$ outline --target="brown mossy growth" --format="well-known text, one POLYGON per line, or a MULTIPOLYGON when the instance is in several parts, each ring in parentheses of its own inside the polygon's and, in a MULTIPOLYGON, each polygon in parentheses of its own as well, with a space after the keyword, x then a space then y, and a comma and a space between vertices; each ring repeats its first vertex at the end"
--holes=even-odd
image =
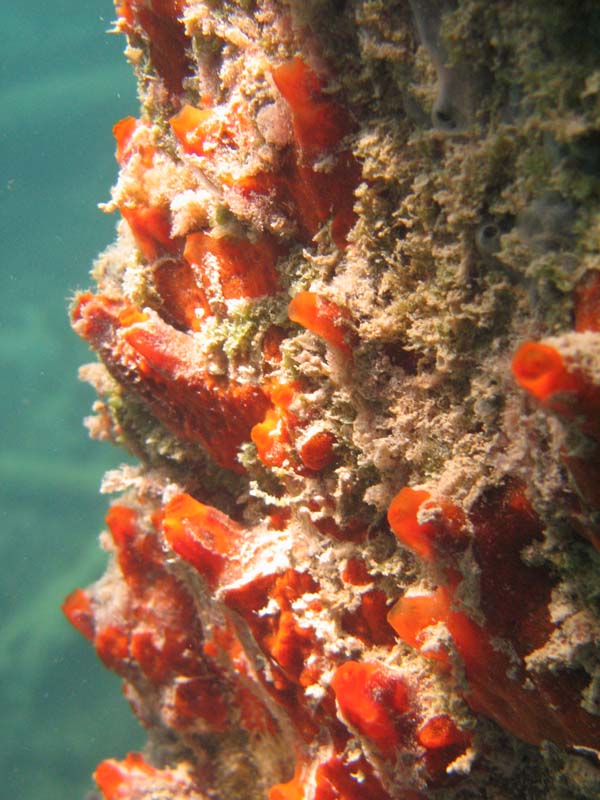
POLYGON ((116 10, 140 84, 141 112, 114 125, 119 178, 105 211, 120 211, 118 238, 93 268, 98 290, 76 297, 72 324, 103 362, 83 371, 102 397, 88 426, 95 437, 125 444, 143 463, 109 473, 103 488, 129 492, 112 505, 102 542, 112 555, 106 577, 66 598, 63 611, 108 666, 124 678, 126 694, 149 733, 148 753, 102 763, 95 776, 104 800, 150 797, 243 800, 523 800, 592 800, 600 793, 599 449, 600 96, 599 19, 593 3, 412 0, 224 0, 124 0, 116 10))

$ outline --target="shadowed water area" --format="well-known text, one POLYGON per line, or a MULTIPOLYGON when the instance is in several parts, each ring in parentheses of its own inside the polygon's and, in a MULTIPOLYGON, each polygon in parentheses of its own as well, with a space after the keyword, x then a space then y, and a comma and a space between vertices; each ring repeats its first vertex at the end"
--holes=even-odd
POLYGON ((103 470, 120 463, 123 455, 107 445, 89 442, 82 421, 93 401, 93 390, 77 381, 77 365, 91 359, 86 348, 70 330, 67 317, 68 300, 74 290, 89 287, 88 271, 95 255, 112 241, 116 217, 102 215, 96 204, 107 199, 116 175, 111 125, 121 117, 136 113, 135 82, 122 54, 124 39, 106 34, 115 13, 110 0, 59 0, 52 4, 35 0, 25 4, 9 4, 3 11, 4 35, 0 66, 1 124, 0 131, 0 238, 2 242, 0 359, 2 364, 0 478, 2 530, 0 549, 2 559, 0 649, 2 796, 27 800, 48 800, 83 797, 92 785, 89 776, 100 759, 141 745, 143 737, 119 691, 119 680, 101 667, 88 643, 65 622, 59 607, 66 593, 99 577, 106 560, 97 543, 108 501, 97 493, 103 470))

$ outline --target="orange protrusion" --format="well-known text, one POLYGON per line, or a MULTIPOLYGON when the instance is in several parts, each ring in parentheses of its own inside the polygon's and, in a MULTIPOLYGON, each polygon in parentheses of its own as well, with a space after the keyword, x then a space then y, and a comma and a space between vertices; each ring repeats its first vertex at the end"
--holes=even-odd
POLYGON ((275 633, 264 642, 274 660, 282 667, 288 676, 297 680, 302 672, 305 660, 314 648, 315 644, 315 637, 313 629, 299 627, 293 612, 284 607, 281 612, 275 633))
MULTIPOLYGON (((135 324, 121 326, 119 332, 121 337, 131 348, 135 356, 132 360, 142 376, 148 380, 163 381, 168 384, 172 381, 177 387, 177 379, 182 377, 177 368, 185 369, 188 365, 185 360, 190 357, 191 352, 179 353, 173 345, 177 342, 181 344, 192 344, 194 339, 178 332, 166 325, 156 324, 155 320, 150 317, 150 324, 145 324, 140 320, 133 317, 135 324), (164 333, 169 335, 160 336, 164 333)), ((181 391, 185 391, 185 386, 181 386, 181 391)))
POLYGON ((272 76, 277 87, 290 107, 292 116, 295 142, 304 160, 313 160, 327 152, 340 142, 349 129, 349 121, 347 113, 343 107, 331 99, 331 95, 324 94, 322 82, 313 70, 301 58, 297 57, 271 70, 272 76))
POLYGON ((104 796, 104 800, 123 800, 139 776, 153 776, 157 771, 147 763, 141 753, 127 753, 126 759, 121 762, 111 759, 101 762, 94 773, 94 779, 104 796))
MULTIPOLYGON (((301 735, 308 741, 313 737, 319 728, 319 722, 314 716, 321 716, 320 722, 324 723, 321 710, 313 711, 305 705, 304 687, 319 681, 320 669, 317 659, 307 665, 308 655, 317 656, 320 652, 319 642, 311 626, 301 625, 296 619, 292 604, 302 596, 317 591, 318 587, 310 575, 290 569, 279 575, 260 575, 245 584, 228 589, 223 599, 226 605, 245 619, 256 642, 270 661, 270 676, 267 681, 258 675, 266 689, 287 712, 301 735), (259 612, 269 604, 274 612, 266 615, 259 612)), ((311 598, 309 608, 316 608, 315 599, 311 598)))
POLYGON ((226 186, 251 202, 260 199, 264 202, 267 198, 279 207, 290 203, 288 195, 288 178, 287 173, 290 168, 287 164, 284 171, 258 171, 252 174, 238 176, 228 175, 223 176, 223 181, 226 186))
POLYGON ((118 315, 118 322, 120 326, 127 327, 139 323, 144 322, 148 320, 148 314, 132 306, 126 306, 118 315))
POLYGON ((198 267, 201 275, 202 286, 207 297, 217 302, 223 299, 254 298, 274 294, 278 288, 278 278, 275 266, 279 255, 279 247, 266 233, 253 242, 240 238, 228 236, 214 237, 202 232, 188 234, 183 255, 189 263, 198 267), (215 292, 214 279, 219 281, 219 290, 215 292))
POLYGON ((95 631, 93 612, 90 598, 86 591, 78 587, 66 597, 61 607, 62 610, 69 622, 86 638, 91 642, 94 638, 94 629, 95 631))
POLYGON ((134 19, 133 9, 131 8, 131 4, 132 0, 120 0, 116 5, 116 12, 118 19, 124 21, 129 25, 133 25, 134 19))
POLYGON ((574 296, 574 312, 575 332, 581 332, 589 331, 596 332, 600 332, 600 272, 596 271, 589 271, 576 289, 574 296))
MULTIPOLYGON (((441 622, 447 622, 450 605, 450 597, 446 588, 440 586, 431 595, 406 596, 397 601, 386 616, 389 623, 403 641, 420 651, 425 643, 424 634, 427 628, 441 622)), ((445 650, 433 650, 428 647, 425 656, 447 663, 447 654, 445 650)))
POLYGON ((272 70, 274 81, 290 108, 294 135, 294 147, 284 155, 279 169, 272 171, 260 171, 233 179, 230 175, 225 183, 235 192, 247 198, 250 204, 259 200, 262 208, 271 206, 280 213, 283 209, 297 227, 296 236, 303 242, 310 241, 326 222, 330 221, 332 239, 341 250, 346 246, 348 232, 356 220, 354 209, 354 191, 361 178, 361 167, 348 149, 337 152, 341 141, 350 129, 349 118, 345 109, 332 98, 332 94, 324 91, 320 78, 298 57, 272 70), (327 162, 315 167, 315 162, 322 156, 328 156, 327 162))
POLYGON ((94 778, 105 800, 127 800, 134 797, 146 797, 164 795, 167 789, 178 796, 190 796, 194 793, 188 776, 182 770, 172 770, 167 768, 160 770, 148 764, 140 753, 129 753, 124 760, 120 761, 109 759, 100 763, 94 774, 94 778))
POLYGON ((116 155, 116 159, 121 166, 128 160, 129 152, 129 145, 133 134, 139 121, 133 117, 129 116, 120 120, 114 125, 112 130, 117 144, 116 155))
POLYGON ((284 194, 288 195, 296 210, 296 221, 300 229, 299 233, 301 239, 310 241, 343 201, 339 194, 340 189, 336 183, 334 174, 314 171, 310 166, 299 165, 294 163, 288 167, 285 177, 284 194))
POLYGON ((250 200, 259 196, 279 209, 288 209, 298 228, 297 236, 303 241, 310 241, 327 220, 331 218, 331 235, 336 245, 342 250, 346 245, 346 236, 356 219, 354 211, 354 191, 361 177, 360 164, 347 152, 339 155, 330 171, 319 171, 288 158, 280 173, 262 172, 230 181, 233 189, 250 200))
POLYGON ((127 117, 118 121, 113 127, 112 131, 117 144, 115 156, 120 166, 124 166, 134 154, 138 154, 144 167, 149 168, 152 166, 156 149, 151 144, 139 142, 134 142, 134 135, 138 129, 143 128, 143 123, 139 120, 133 117, 127 117))
MULTIPOLYGON (((401 598, 389 612, 388 621, 404 641, 422 652, 424 656, 438 659, 448 667, 451 662, 445 646, 434 650, 435 642, 427 641, 426 628, 440 622, 444 624, 451 638, 454 653, 461 659, 468 686, 464 696, 471 708, 494 719, 505 728, 526 741, 536 743, 545 737, 557 742, 564 741, 565 734, 561 727, 560 716, 551 711, 544 699, 551 686, 544 684, 543 696, 523 685, 520 669, 505 652, 493 644, 492 637, 509 641, 514 654, 528 653, 547 637, 547 603, 552 582, 543 570, 526 566, 519 557, 523 547, 536 534, 539 524, 520 490, 508 490, 496 497, 490 496, 470 515, 475 529, 473 547, 480 572, 481 606, 486 618, 485 626, 475 623, 461 608, 456 592, 462 576, 454 567, 446 567, 448 586, 440 585, 432 595, 401 598), (479 510, 486 516, 479 517, 479 510)), ((447 754, 442 757, 427 757, 428 769, 434 773, 444 764, 447 754)))
POLYGON ((212 313, 204 291, 197 283, 192 268, 188 262, 184 260, 161 259, 154 268, 153 272, 155 286, 162 302, 158 312, 176 327, 185 330, 198 331, 205 317, 212 313))
POLYGON ((544 405, 550 404, 554 395, 558 393, 575 392, 578 388, 578 381, 566 368, 561 354, 553 347, 542 343, 532 342, 526 342, 520 346, 515 355, 512 362, 513 373, 519 385, 544 405))
POLYGON ((156 566, 160 560, 160 551, 154 534, 145 534, 137 529, 137 516, 134 510, 126 506, 116 504, 110 507, 106 517, 106 521, 117 549, 117 561, 127 583, 138 583, 150 576, 154 575, 156 566))
POLYGON ((576 418, 578 426, 583 433, 600 442, 600 386, 587 365, 583 349, 575 353, 572 361, 567 367, 560 352, 548 344, 528 342, 520 347, 513 359, 513 373, 519 384, 528 391, 547 409, 567 418, 576 418))
POLYGON ((114 504, 109 509, 106 516, 106 522, 110 529, 114 542, 118 548, 122 548, 125 542, 133 537, 136 531, 136 523, 137 515, 134 509, 118 504, 114 504))
POLYGON ((426 751, 424 760, 430 777, 433 781, 445 783, 448 779, 447 767, 463 753, 470 744, 472 739, 472 734, 468 731, 461 731, 449 715, 441 714, 428 720, 416 733, 416 740, 426 751))
POLYGON ((124 796, 120 790, 127 781, 127 773, 121 769, 115 760, 109 759, 100 763, 96 769, 93 776, 105 800, 118 800, 124 796))
POLYGON ((320 471, 324 469, 332 463, 335 457, 334 447, 336 443, 336 439, 334 435, 328 431, 318 431, 303 441, 298 449, 298 453, 303 464, 309 469, 315 471, 320 471))
POLYGON ((176 254, 180 248, 180 240, 171 237, 169 212, 167 208, 149 207, 133 207, 121 205, 119 210, 131 229, 137 244, 145 258, 149 261, 153 261, 165 252, 176 254))
POLYGON ((421 651, 426 657, 438 660, 445 664, 449 663, 446 649, 433 649, 429 646, 423 650, 427 642, 425 632, 427 628, 440 622, 445 624, 460 655, 466 663, 478 669, 485 667, 484 641, 485 637, 482 629, 470 620, 465 613, 452 610, 453 591, 444 586, 439 586, 432 594, 406 597, 402 597, 388 612, 388 621, 403 641, 421 651))
POLYGON ((304 770, 301 766, 297 766, 293 777, 289 782, 277 784, 271 787, 268 794, 268 800, 304 800, 305 796, 304 787, 304 770))
POLYGON ((252 427, 251 438, 256 447, 259 459, 266 465, 272 467, 281 467, 292 464, 295 455, 291 445, 290 427, 294 426, 297 421, 296 417, 290 410, 290 406, 299 388, 297 383, 281 383, 270 381, 266 387, 273 406, 268 409, 263 420, 252 427))
POLYGON ((313 292, 305 291, 298 293, 291 301, 288 306, 288 315, 291 320, 301 325, 324 339, 331 345, 348 355, 352 353, 351 339, 350 316, 345 309, 313 292))
POLYGON ((299 382, 289 382, 283 383, 270 381, 268 385, 268 393, 271 400, 275 406, 289 413, 289 409, 300 388, 299 382))
POLYGON ((453 745, 466 743, 470 740, 471 736, 468 732, 464 732, 460 730, 450 716, 443 714, 430 719, 416 732, 416 738, 419 744, 428 749, 434 749, 445 748, 453 745))
POLYGON ((269 402, 261 388, 249 382, 235 382, 224 377, 211 375, 206 368, 206 359, 194 337, 175 329, 150 311, 146 321, 123 327, 118 318, 129 306, 125 301, 88 294, 79 295, 72 313, 75 331, 96 349, 112 375, 123 383, 132 394, 138 397, 167 428, 182 440, 203 445, 219 465, 240 473, 245 472, 237 458, 240 446, 249 440, 251 428, 265 416, 269 402))
POLYGON ((205 577, 211 586, 215 585, 225 566, 226 559, 235 549, 242 531, 241 527, 227 516, 213 507, 202 504, 187 494, 179 494, 166 505, 163 523, 163 529, 167 542, 173 550, 205 577))
MULTIPOLYGON (((70 309, 71 319, 73 325, 80 323, 85 325, 85 333, 88 333, 90 326, 86 324, 85 317, 87 311, 97 298, 92 292, 81 292, 76 295, 70 309)), ((114 301, 115 308, 122 308, 123 304, 119 301, 114 301)), ((106 297, 107 303, 113 305, 113 301, 106 297)), ((120 312, 116 311, 117 316, 120 312)))
POLYGON ((341 250, 347 245, 346 236, 357 218, 354 209, 354 192, 361 176, 361 170, 358 163, 349 153, 341 153, 330 173, 313 170, 310 166, 296 165, 290 169, 286 186, 298 212, 299 223, 305 234, 312 238, 326 221, 331 217, 331 235, 335 243, 341 250))
POLYGON ((218 132, 218 122, 213 110, 201 109, 188 105, 184 105, 179 113, 172 117, 169 122, 174 133, 186 153, 204 156, 214 147, 214 141, 212 147, 206 142, 218 132))
POLYGON ((316 640, 313 628, 301 627, 297 622, 291 606, 292 602, 305 594, 314 592, 318 587, 310 575, 289 569, 277 578, 269 594, 280 608, 279 617, 271 632, 266 632, 262 639, 263 647, 285 671, 287 677, 299 683, 303 683, 303 673, 308 655, 316 650, 316 640))
POLYGON ((289 462, 290 452, 290 439, 284 417, 279 409, 273 408, 267 410, 264 420, 254 425, 251 431, 251 440, 255 444, 258 456, 262 463, 270 467, 282 467, 289 462))
POLYGON ((408 720, 403 718, 410 709, 409 704, 408 690, 403 680, 376 663, 348 661, 338 667, 331 682, 341 714, 350 725, 363 735, 371 739, 383 754, 390 756, 406 737, 408 720))
POLYGON ((388 521, 392 530, 400 540, 404 544, 426 560, 430 560, 433 556, 432 539, 435 533, 435 525, 429 522, 423 523, 418 523, 418 513, 423 503, 430 500, 430 493, 424 490, 416 490, 409 487, 403 487, 393 499, 388 510, 388 521))

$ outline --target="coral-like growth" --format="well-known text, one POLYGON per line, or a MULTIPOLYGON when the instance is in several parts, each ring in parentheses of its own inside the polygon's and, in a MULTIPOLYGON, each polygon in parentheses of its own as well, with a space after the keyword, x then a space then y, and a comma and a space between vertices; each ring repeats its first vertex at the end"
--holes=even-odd
MULTIPOLYGON (((425 557, 434 557, 440 584, 432 593, 401 598, 388 614, 390 623, 405 642, 446 666, 462 670, 467 681, 465 698, 473 709, 488 715, 516 736, 538 745, 547 738, 563 746, 579 744, 598 749, 600 745, 600 729, 594 716, 581 709, 578 702, 579 680, 585 681, 585 675, 577 675, 573 667, 527 670, 525 659, 556 631, 548 615, 548 605, 556 579, 548 570, 524 563, 521 555, 524 549, 541 536, 541 527, 520 487, 510 486, 482 498, 468 516, 470 537, 468 554, 464 537, 463 547, 457 549, 453 541, 453 520, 445 521, 444 512, 436 522, 419 524, 417 517, 427 493, 412 492, 414 507, 411 521, 406 510, 403 518, 391 519, 393 529, 417 531, 432 544, 425 557), (471 609, 461 592, 474 577, 478 584, 479 606, 471 609), (459 663, 451 664, 456 654, 459 663), (483 612, 481 623, 476 619, 483 612)), ((416 539, 415 550, 423 549, 420 539, 416 539)))
POLYGON ((110 508, 102 544, 111 556, 104 578, 67 596, 62 610, 107 667, 123 677, 125 694, 149 735, 145 753, 102 762, 94 775, 103 800, 210 797, 231 800, 523 800, 590 800, 600 793, 600 560, 600 343, 597 17, 583 4, 436 2, 224 0, 121 0, 116 16, 139 80, 142 113, 114 125, 119 179, 104 210, 119 212, 118 240, 94 265, 95 290, 75 297, 71 323, 102 362, 82 370, 100 394, 89 431, 127 447, 142 463, 109 473, 104 489, 122 494, 110 508))
POLYGON ((123 798, 134 798, 138 800, 155 797, 160 793, 169 792, 171 796, 183 799, 196 800, 201 800, 201 796, 194 788, 191 776, 187 774, 185 767, 179 767, 175 769, 158 769, 147 763, 141 754, 132 752, 128 754, 122 762, 111 759, 103 761, 96 769, 94 777, 105 800, 119 800, 123 798))
POLYGON ((185 440, 196 441, 204 445, 220 465, 236 471, 241 470, 237 457, 239 447, 248 440, 251 428, 262 417, 268 406, 268 401, 260 386, 251 383, 233 382, 223 376, 211 374, 201 347, 193 338, 167 325, 150 309, 140 313, 122 301, 102 296, 84 295, 79 298, 73 314, 74 327, 101 355, 112 376, 124 382, 174 434, 185 440))

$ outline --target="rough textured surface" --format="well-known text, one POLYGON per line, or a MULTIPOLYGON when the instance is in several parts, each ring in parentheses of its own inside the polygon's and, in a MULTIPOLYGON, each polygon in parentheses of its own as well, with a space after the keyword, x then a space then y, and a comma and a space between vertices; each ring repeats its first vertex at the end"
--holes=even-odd
POLYGON ((103 799, 206 798, 290 800, 592 798, 600 794, 600 521, 600 258, 600 18, 593 3, 349 0, 201 2, 122 0, 116 21, 139 79, 142 113, 115 125, 120 176, 105 210, 121 213, 118 240, 94 265, 95 291, 75 298, 72 325, 99 355, 100 363, 82 369, 99 393, 90 432, 125 446, 141 463, 106 475, 104 491, 122 493, 109 512, 102 544, 111 555, 107 572, 97 583, 68 597, 63 610, 108 666, 124 678, 124 692, 148 733, 147 753, 100 764, 95 777, 103 799))

